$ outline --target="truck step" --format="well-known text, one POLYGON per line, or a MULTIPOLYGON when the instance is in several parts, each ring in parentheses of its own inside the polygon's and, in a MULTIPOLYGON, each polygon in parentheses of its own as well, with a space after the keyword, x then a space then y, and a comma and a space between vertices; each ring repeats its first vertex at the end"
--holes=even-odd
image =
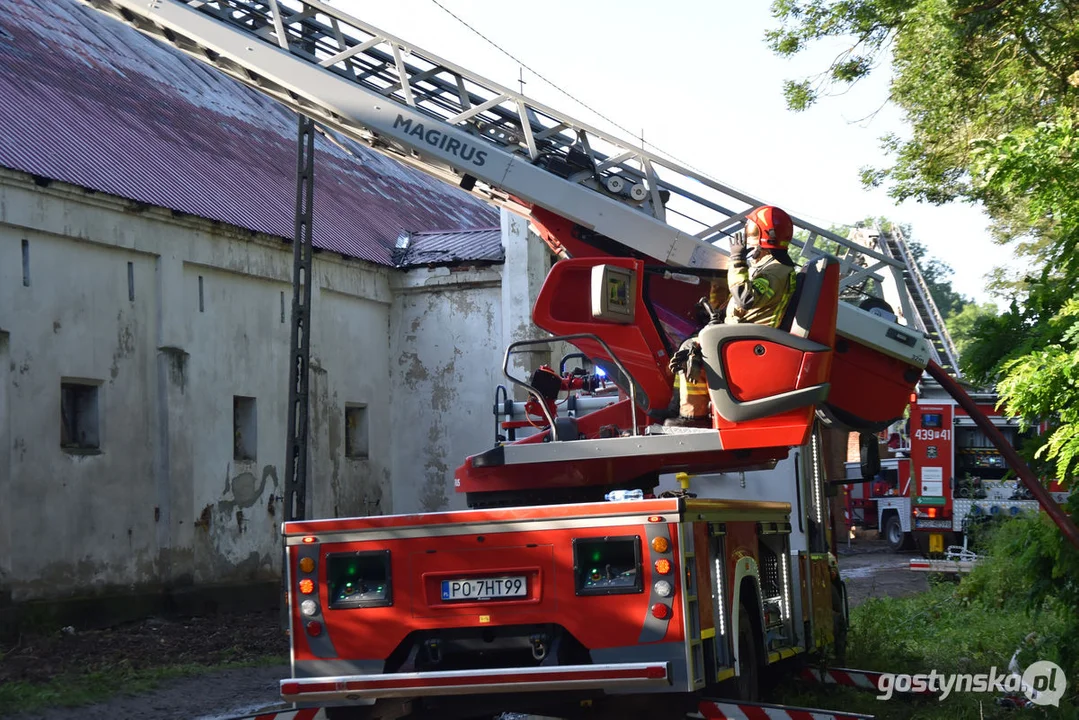
POLYGON ((269 710, 258 713, 218 718, 214 720, 326 720, 326 712, 320 708, 312 708, 294 709, 290 707, 278 710, 269 710))
MULTIPOLYGON (((832 668, 804 667, 798 678, 807 682, 856 688, 873 692, 879 692, 879 685, 881 676, 887 673, 860 670, 848 668, 832 668)), ((927 689, 921 693, 912 694, 933 694, 927 689)))
POLYGON ((687 718, 710 720, 862 720, 867 719, 871 720, 876 716, 863 714, 774 704, 768 704, 740 701, 709 701, 701 702, 698 712, 688 715, 687 718))

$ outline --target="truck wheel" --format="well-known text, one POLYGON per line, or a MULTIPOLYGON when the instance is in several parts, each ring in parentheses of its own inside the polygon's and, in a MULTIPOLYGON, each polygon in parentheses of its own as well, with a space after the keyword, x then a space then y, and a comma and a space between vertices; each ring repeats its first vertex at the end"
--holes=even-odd
POLYGON ((756 640, 754 636, 754 629, 749 612, 744 604, 739 602, 739 625, 738 638, 739 674, 737 678, 738 699, 745 701, 759 701, 760 671, 756 640))
POLYGON ((885 521, 882 534, 893 552, 898 552, 909 550, 911 546, 911 540, 908 533, 904 533, 902 529, 902 525, 898 515, 892 514, 885 521))

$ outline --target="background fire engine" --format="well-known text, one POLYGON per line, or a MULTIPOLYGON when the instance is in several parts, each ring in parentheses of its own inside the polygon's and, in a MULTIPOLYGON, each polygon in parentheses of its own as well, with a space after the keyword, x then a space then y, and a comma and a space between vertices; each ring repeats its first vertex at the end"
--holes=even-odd
MULTIPOLYGON (((854 527, 876 529, 896 552, 915 550, 926 556, 939 556, 951 547, 963 547, 969 528, 988 519, 1014 517, 1041 509, 1039 503, 1009 467, 1004 456, 966 410, 934 379, 925 375, 912 395, 907 417, 877 434, 881 469, 865 471, 853 443, 846 467, 846 479, 858 481, 844 486, 844 521, 848 535, 854 527)), ((878 228, 863 234, 863 241, 906 263, 905 286, 912 299, 914 325, 926 333, 932 344, 934 360, 956 380, 962 380, 957 352, 917 263, 913 259, 901 230, 897 226, 884 234, 878 228)), ((1038 429, 1021 431, 1018 419, 999 415, 995 392, 966 387, 979 409, 1013 448, 1020 449, 1038 429)), ((1046 487, 1058 504, 1068 495, 1057 481, 1050 479, 1046 487)), ((958 552, 966 558, 972 557, 968 550, 958 552)))

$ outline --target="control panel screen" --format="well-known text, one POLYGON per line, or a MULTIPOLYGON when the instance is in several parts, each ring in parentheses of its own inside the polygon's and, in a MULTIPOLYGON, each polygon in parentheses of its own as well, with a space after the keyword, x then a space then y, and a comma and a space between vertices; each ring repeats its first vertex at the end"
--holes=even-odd
POLYGON ((597 265, 592 268, 591 286, 592 312, 593 318, 629 323, 633 322, 635 315, 636 287, 636 273, 631 269, 608 265, 597 265))

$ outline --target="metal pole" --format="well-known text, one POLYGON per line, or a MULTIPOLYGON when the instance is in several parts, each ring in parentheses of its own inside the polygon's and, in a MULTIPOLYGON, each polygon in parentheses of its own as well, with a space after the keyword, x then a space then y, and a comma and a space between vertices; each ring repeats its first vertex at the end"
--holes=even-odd
MULTIPOLYGON (((306 518, 310 345, 313 193, 315 124, 308 116, 298 115, 297 171, 294 238, 293 293, 291 320, 284 499, 284 522, 306 518)), ((287 554, 282 547, 282 559, 280 621, 284 630, 289 629, 287 554)))
POLYGON ((311 303, 312 236, 314 153, 315 125, 310 118, 300 115, 298 125, 297 174, 295 215, 293 293, 290 354, 284 521, 288 521, 306 518, 310 339, 311 303))
POLYGON ((1068 540, 1079 550, 1079 530, 1069 516, 1065 513, 1014 449, 995 426, 979 409, 963 388, 937 363, 930 361, 927 367, 929 373, 963 408, 1004 457, 1009 466, 1017 475, 1045 511, 1054 521, 1068 540))

